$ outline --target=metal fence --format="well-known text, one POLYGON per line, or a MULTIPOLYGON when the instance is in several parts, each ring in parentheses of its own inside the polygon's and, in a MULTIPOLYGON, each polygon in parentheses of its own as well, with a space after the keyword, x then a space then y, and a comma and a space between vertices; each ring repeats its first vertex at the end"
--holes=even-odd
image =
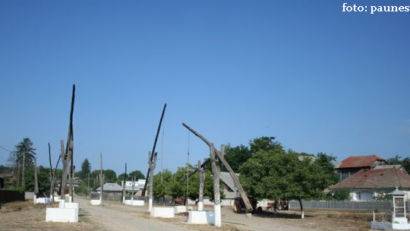
MULTIPOLYGON (((305 209, 340 210, 351 210, 372 211, 376 211, 391 212, 393 208, 391 201, 368 201, 364 202, 346 201, 302 201, 303 207, 305 209)), ((299 210, 300 206, 299 201, 293 200, 289 202, 289 209, 295 210, 299 210)), ((410 201, 406 201, 406 208, 407 212, 410 212, 410 201)))

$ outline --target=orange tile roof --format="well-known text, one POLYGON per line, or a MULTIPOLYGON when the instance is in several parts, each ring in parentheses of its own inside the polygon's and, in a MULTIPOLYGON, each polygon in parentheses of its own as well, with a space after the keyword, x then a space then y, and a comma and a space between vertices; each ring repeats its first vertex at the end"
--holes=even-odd
POLYGON ((386 162, 386 160, 382 158, 377 155, 369 155, 365 156, 353 156, 349 157, 342 161, 341 165, 337 168, 357 168, 370 167, 377 161, 382 161, 386 162))
POLYGON ((379 168, 367 170, 361 170, 350 177, 342 181, 335 185, 330 187, 332 189, 339 189, 343 188, 354 189, 381 189, 390 188, 394 189, 395 187, 404 188, 410 188, 410 176, 404 169, 400 167, 393 166, 388 168, 379 168))

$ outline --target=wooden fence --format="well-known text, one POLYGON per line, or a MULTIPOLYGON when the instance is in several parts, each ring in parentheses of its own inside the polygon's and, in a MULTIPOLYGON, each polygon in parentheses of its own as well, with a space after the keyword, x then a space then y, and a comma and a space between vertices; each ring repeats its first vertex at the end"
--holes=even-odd
POLYGON ((25 200, 25 196, 24 192, 13 191, 5 190, 0 190, 0 202, 1 204, 16 201, 23 201, 25 200))

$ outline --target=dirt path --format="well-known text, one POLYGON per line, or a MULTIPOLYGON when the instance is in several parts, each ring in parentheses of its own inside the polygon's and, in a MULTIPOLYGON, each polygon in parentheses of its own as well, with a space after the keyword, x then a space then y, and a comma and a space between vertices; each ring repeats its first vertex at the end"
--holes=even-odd
MULTIPOLYGON (((184 215, 177 215, 172 219, 167 219, 151 218, 147 211, 147 207, 140 207, 126 206, 118 202, 105 202, 103 206, 91 206, 88 200, 76 197, 74 201, 80 203, 79 223, 61 223, 45 222, 45 217, 46 207, 55 207, 59 204, 47 205, 33 205, 32 201, 10 203, 5 205, 0 211, 0 231, 23 231, 27 230, 38 231, 77 231, 92 230, 113 231, 146 230, 151 231, 174 230, 225 231, 257 231, 261 230, 272 231, 286 230, 299 231, 368 231, 370 228, 370 222, 372 218, 372 214, 368 212, 348 211, 306 211, 306 219, 300 219, 299 211, 281 211, 278 217, 274 217, 270 211, 255 215, 251 218, 246 218, 245 214, 237 214, 233 212, 231 208, 222 208, 222 227, 220 228, 208 225, 198 225, 186 224, 184 215)), ((206 210, 211 210, 213 207, 207 207, 206 210)))
POLYGON ((140 207, 126 206, 116 202, 107 202, 102 206, 90 206, 87 200, 76 199, 81 203, 81 207, 89 214, 92 221, 99 224, 109 230, 118 230, 122 231, 135 230, 147 230, 151 231, 168 230, 190 230, 213 231, 257 231, 261 230, 272 231, 292 230, 293 231, 326 231, 330 230, 335 231, 346 231, 369 230, 369 226, 367 222, 356 222, 339 218, 348 218, 341 214, 337 217, 330 216, 329 214, 321 212, 317 212, 313 215, 307 215, 305 219, 300 219, 298 212, 290 212, 282 213, 280 217, 274 217, 272 213, 267 212, 262 214, 257 214, 248 219, 244 214, 234 213, 231 208, 222 208, 222 228, 206 225, 198 225, 186 224, 184 216, 178 215, 173 219, 165 219, 151 218, 147 211, 147 207, 140 207))
POLYGON ((104 205, 100 206, 90 206, 89 201, 77 197, 75 202, 79 202, 81 209, 84 209, 90 216, 93 221, 99 224, 104 227, 108 231, 133 231, 137 230, 142 231, 159 231, 168 230, 172 231, 183 230, 190 230, 176 225, 164 222, 159 219, 150 218, 148 213, 145 213, 139 208, 129 206, 119 205, 113 205, 108 203, 104 205))

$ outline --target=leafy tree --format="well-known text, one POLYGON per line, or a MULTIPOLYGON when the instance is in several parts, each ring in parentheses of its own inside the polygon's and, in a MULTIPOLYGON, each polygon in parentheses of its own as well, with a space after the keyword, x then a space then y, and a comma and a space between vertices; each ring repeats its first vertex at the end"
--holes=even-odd
MULTIPOLYGON (((252 155, 248 147, 242 145, 234 147, 232 147, 228 145, 225 150, 225 158, 235 173, 239 171, 239 167, 249 159, 252 155)), ((227 171, 225 167, 225 165, 222 170, 227 171)))
POLYGON ((173 195, 172 187, 173 185, 173 173, 168 170, 164 170, 161 174, 161 172, 155 175, 154 178, 154 185, 153 192, 154 190, 154 195, 158 197, 164 197, 168 195, 173 195))
POLYGON ((276 146, 275 148, 267 151, 263 150, 259 151, 250 158, 240 169, 240 179, 246 191, 257 198, 270 198, 275 200, 284 199, 288 200, 293 199, 298 199, 301 205, 302 219, 304 216, 302 199, 315 199, 324 197, 323 191, 330 183, 330 177, 323 169, 319 162, 312 161, 312 158, 304 158, 301 160, 298 159, 299 154, 292 151, 285 152, 281 146, 276 146))
POLYGON ((342 201, 345 200, 350 200, 350 191, 351 190, 343 188, 345 189, 336 189, 332 191, 332 195, 334 200, 342 201))
POLYGON ((105 176, 104 181, 106 183, 113 183, 117 181, 116 172, 114 170, 108 169, 107 170, 103 170, 104 178, 105 176))
POLYGON ((334 184, 338 182, 338 178, 336 174, 335 175, 334 163, 335 163, 337 159, 336 157, 332 155, 328 155, 325 153, 319 152, 316 157, 316 163, 317 161, 319 165, 321 165, 323 170, 331 177, 332 175, 330 185, 334 184))
POLYGON ((402 160, 401 164, 402 166, 406 171, 406 172, 410 174, 410 158, 408 157, 406 157, 406 158, 402 160))
POLYGON ((401 163, 401 159, 402 157, 398 155, 395 155, 395 156, 386 160, 389 165, 400 165, 401 163))
MULTIPOLYGON (((259 137, 249 141, 249 148, 243 145, 232 147, 228 145, 225 151, 225 158, 233 170, 234 172, 238 172, 241 165, 247 161, 254 154, 261 150, 266 150, 264 151, 273 150, 282 150, 283 148, 281 144, 275 141, 275 137, 259 137)), ((222 170, 227 171, 224 165, 222 170)))
POLYGON ((89 173, 90 175, 91 169, 91 165, 87 158, 85 158, 81 166, 80 178, 83 180, 85 180, 87 177, 89 173))
POLYGON ((395 155, 394 157, 387 159, 387 164, 394 165, 401 165, 406 171, 406 172, 410 174, 410 158, 408 157, 407 157, 402 160, 402 157, 399 155, 395 155))
POLYGON ((129 173, 129 175, 130 179, 131 177, 135 177, 136 180, 141 179, 145 179, 145 178, 144 174, 140 171, 138 170, 136 170, 129 173))
MULTIPOLYGON (((154 196, 164 196, 168 195, 175 198, 180 197, 185 197, 187 192, 187 179, 186 181, 187 173, 187 167, 180 167, 173 175, 169 170, 165 170, 162 175, 162 182, 161 179, 161 172, 154 176, 154 196)), ((199 183, 198 172, 189 177, 188 182, 188 197, 192 200, 197 200, 199 196, 199 183)), ((204 192, 204 196, 208 196, 213 198, 213 179, 209 170, 206 170, 205 173, 204 192)), ((195 166, 189 165, 188 169, 190 174, 198 168, 195 166)))
POLYGON ((117 179, 117 183, 120 185, 122 185, 121 182, 125 180, 125 181, 129 180, 129 175, 125 173, 120 173, 122 174, 118 175, 117 179))
POLYGON ((275 137, 267 137, 263 136, 265 137, 261 137, 253 139, 249 144, 251 153, 254 154, 261 150, 267 151, 272 150, 283 150, 283 149, 282 145, 278 142, 274 141, 275 139, 275 137))

